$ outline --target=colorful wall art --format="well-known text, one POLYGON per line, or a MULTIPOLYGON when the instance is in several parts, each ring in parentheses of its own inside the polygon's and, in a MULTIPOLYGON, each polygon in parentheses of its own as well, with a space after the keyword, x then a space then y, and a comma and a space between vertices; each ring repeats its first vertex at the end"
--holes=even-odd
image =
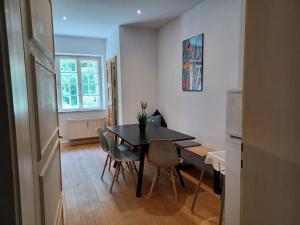
POLYGON ((202 35, 199 35, 183 41, 183 51, 182 60, 183 58, 182 77, 182 87, 183 91, 202 91, 203 87, 203 52, 204 34, 200 34, 202 35))

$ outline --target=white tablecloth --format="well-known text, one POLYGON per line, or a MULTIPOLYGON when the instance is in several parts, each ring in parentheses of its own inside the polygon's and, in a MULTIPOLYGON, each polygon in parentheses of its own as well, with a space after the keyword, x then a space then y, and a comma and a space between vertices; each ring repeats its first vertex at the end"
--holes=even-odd
POLYGON ((207 153, 205 161, 205 164, 211 164, 215 170, 221 172, 224 176, 225 174, 225 166, 226 162, 225 151, 214 151, 216 152, 211 152, 207 153))

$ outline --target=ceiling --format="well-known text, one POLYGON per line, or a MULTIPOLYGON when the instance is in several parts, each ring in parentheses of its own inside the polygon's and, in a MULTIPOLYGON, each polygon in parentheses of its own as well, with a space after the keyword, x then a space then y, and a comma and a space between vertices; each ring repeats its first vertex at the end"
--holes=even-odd
POLYGON ((53 0, 54 33, 57 35, 78 36, 85 37, 106 38, 120 25, 131 24, 135 26, 149 28, 158 29, 175 17, 180 15, 205 0, 53 0), (136 13, 140 8, 141 14, 136 13), (66 21, 62 17, 67 17, 66 21))

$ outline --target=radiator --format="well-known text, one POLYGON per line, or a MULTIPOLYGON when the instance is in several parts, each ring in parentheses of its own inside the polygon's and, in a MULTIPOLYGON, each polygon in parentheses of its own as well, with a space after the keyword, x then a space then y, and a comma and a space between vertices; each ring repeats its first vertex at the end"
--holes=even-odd
POLYGON ((66 120, 66 127, 65 132, 64 139, 72 140, 81 139, 91 138, 98 137, 96 130, 96 128, 101 127, 99 128, 104 128, 106 122, 106 118, 86 118, 84 119, 70 119, 66 120))

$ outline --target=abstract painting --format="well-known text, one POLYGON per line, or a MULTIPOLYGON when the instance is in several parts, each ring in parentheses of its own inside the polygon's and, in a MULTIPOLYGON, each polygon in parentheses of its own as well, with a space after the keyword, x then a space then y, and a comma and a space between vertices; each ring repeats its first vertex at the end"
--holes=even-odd
POLYGON ((200 34, 202 35, 199 35, 183 41, 183 53, 182 57, 183 62, 182 73, 182 87, 183 91, 202 91, 203 85, 203 44, 204 34, 200 34))

